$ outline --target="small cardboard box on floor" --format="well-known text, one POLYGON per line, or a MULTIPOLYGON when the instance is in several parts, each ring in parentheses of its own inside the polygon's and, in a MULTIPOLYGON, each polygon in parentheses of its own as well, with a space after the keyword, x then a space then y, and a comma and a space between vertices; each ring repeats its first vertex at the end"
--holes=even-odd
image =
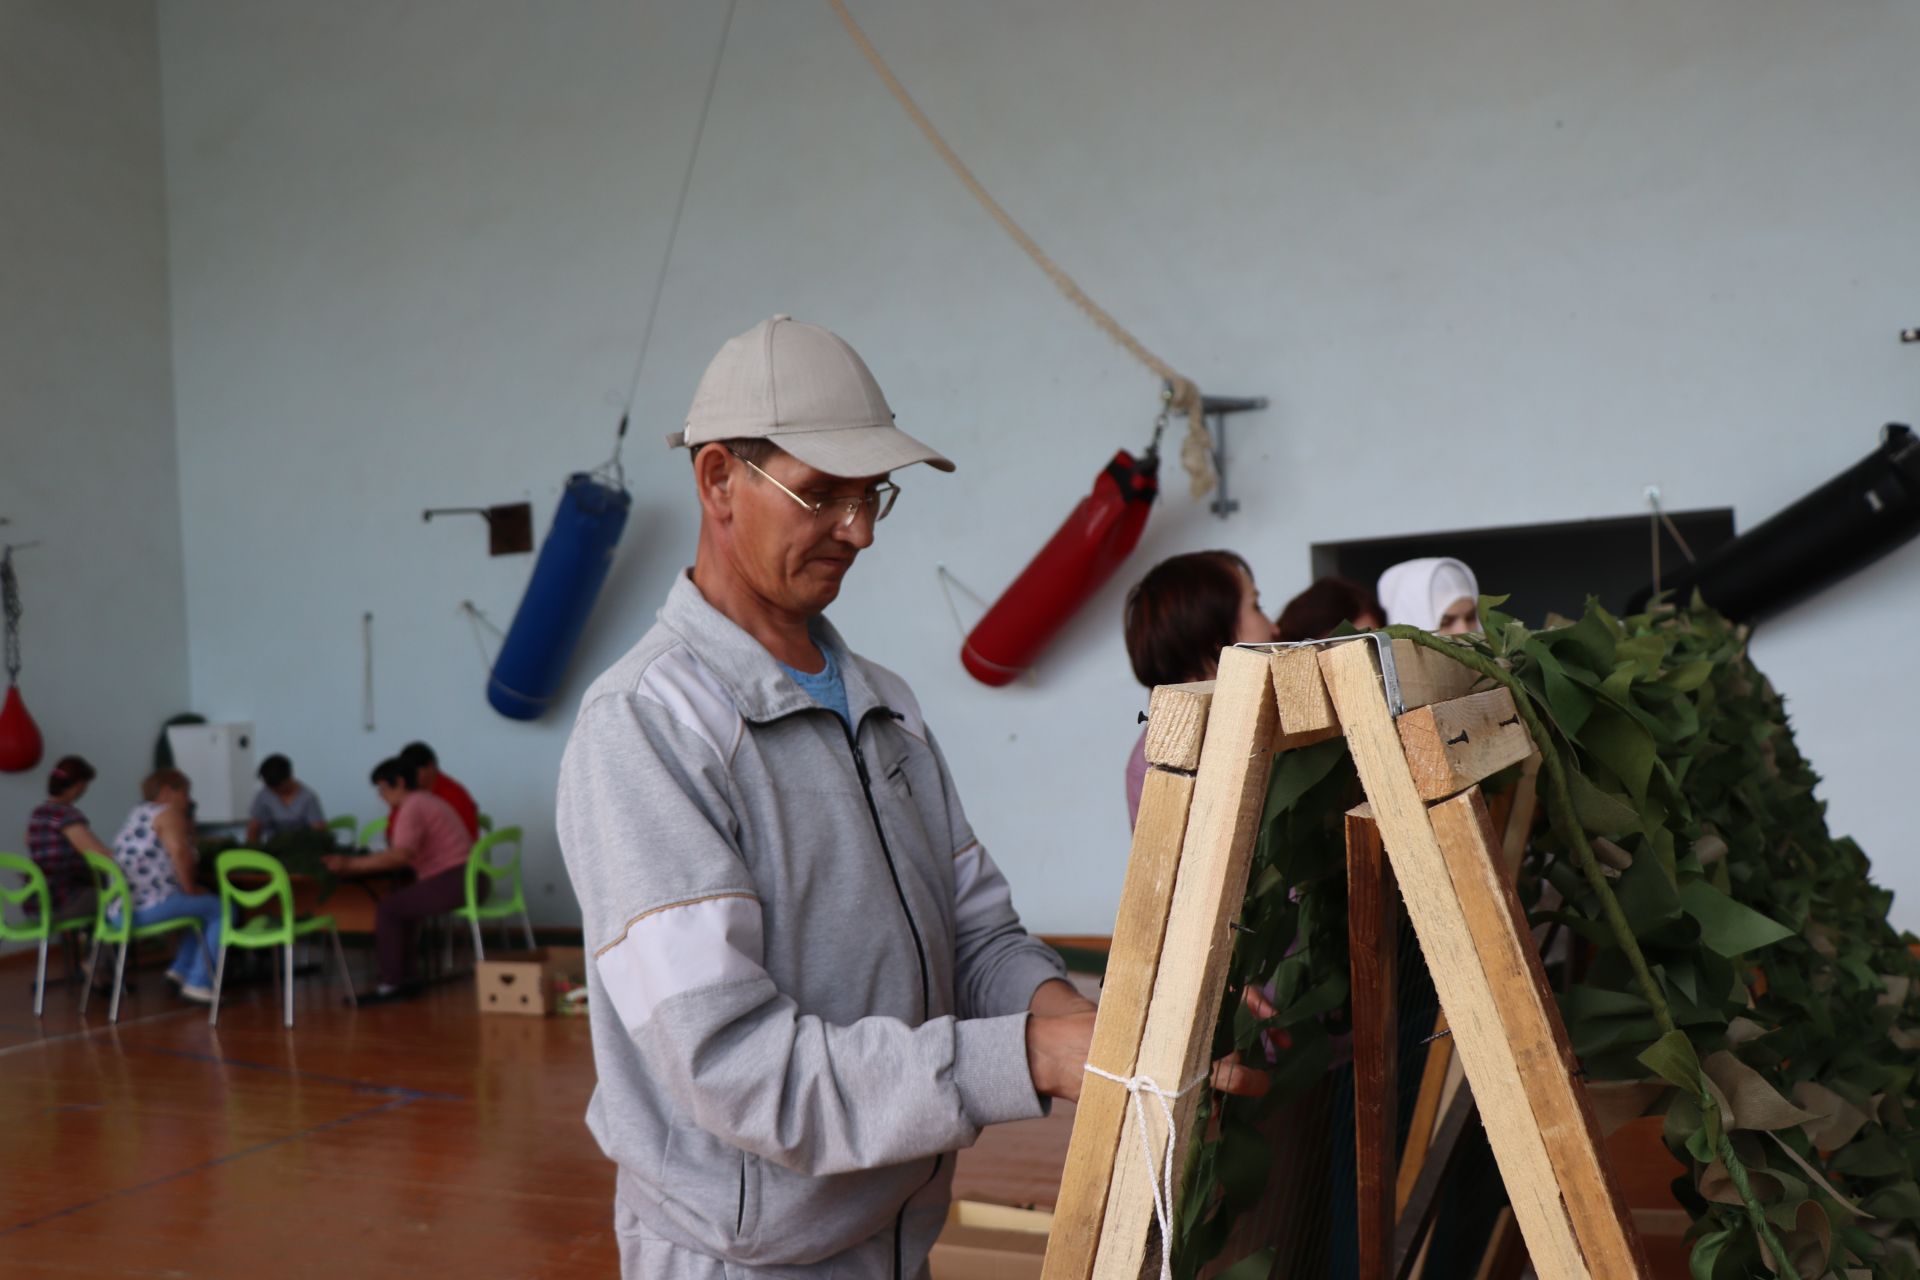
POLYGON ((1051 1212, 960 1200, 951 1204, 947 1224, 932 1251, 928 1266, 933 1280, 1039 1280, 1052 1218, 1051 1212))
POLYGON ((544 1016, 560 1012, 585 1012, 585 1001, 567 998, 575 991, 584 993, 585 956, 582 947, 545 947, 536 949, 489 954, 477 967, 476 988, 479 1011, 484 1014, 512 1014, 544 1016))

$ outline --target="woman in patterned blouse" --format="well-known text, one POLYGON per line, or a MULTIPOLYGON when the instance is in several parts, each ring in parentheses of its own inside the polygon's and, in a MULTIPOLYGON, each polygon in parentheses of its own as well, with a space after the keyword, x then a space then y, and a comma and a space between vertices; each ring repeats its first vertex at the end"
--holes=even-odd
POLYGON ((219 897, 195 887, 196 852, 190 825, 190 780, 177 769, 161 769, 148 776, 141 788, 146 801, 134 808, 116 837, 114 855, 129 881, 136 926, 186 916, 200 919, 206 945, 192 932, 185 933, 166 977, 179 985, 182 997, 205 1004, 212 1001, 212 956, 218 954, 221 908, 219 897))

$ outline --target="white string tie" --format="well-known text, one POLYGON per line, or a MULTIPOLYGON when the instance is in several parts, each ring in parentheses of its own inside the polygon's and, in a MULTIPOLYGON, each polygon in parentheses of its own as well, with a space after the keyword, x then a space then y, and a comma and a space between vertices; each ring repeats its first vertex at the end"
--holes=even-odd
POLYGON ((1171 1196, 1174 1185, 1173 1161, 1177 1142, 1177 1130, 1172 1104, 1206 1082, 1210 1075, 1203 1073, 1178 1091, 1166 1091, 1147 1075, 1121 1076, 1087 1063, 1084 1067, 1085 1072, 1121 1085, 1128 1092, 1146 1163, 1155 1217, 1160 1230, 1161 1253, 1160 1280, 1171 1280, 1171 1196), (1161 1172, 1156 1175, 1143 1094, 1150 1094, 1158 1100, 1165 1118, 1168 1132, 1161 1172))

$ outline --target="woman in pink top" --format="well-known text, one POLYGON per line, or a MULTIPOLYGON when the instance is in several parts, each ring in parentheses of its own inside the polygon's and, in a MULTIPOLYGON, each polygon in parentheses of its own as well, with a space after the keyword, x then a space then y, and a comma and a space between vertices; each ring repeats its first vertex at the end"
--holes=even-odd
MULTIPOLYGON (((1267 643, 1275 639, 1275 626, 1263 613, 1251 570, 1239 555, 1222 549, 1175 556, 1156 565, 1129 592, 1123 613, 1127 649, 1136 678, 1149 689, 1157 685, 1213 679, 1221 649, 1236 643, 1267 643)), ((1128 761, 1126 787, 1130 823, 1135 822, 1147 768, 1144 729, 1128 761)))
POLYGON ((381 762, 370 775, 382 802, 395 812, 388 829, 388 849, 369 856, 329 855, 324 862, 337 875, 350 878, 411 867, 415 882, 381 899, 376 918, 376 949, 380 976, 375 998, 397 995, 406 985, 416 923, 465 905, 465 865, 471 849, 467 829, 457 812, 444 800, 419 788, 416 768, 397 757, 381 762))

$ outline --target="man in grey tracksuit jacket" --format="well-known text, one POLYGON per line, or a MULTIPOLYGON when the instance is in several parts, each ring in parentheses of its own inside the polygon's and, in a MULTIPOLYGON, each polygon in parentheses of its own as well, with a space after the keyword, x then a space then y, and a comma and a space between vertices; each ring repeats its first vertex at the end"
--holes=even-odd
MULTIPOLYGON (((586 693, 562 766, 557 808, 560 843, 584 913, 592 1029, 599 1080, 588 1125, 617 1168, 616 1223, 626 1276, 918 1277, 944 1219, 956 1150, 971 1144, 985 1125, 1041 1115, 1026 1039, 1029 1003, 1064 971, 1057 955, 1022 931, 1006 882, 970 829, 945 761, 912 693, 897 675, 852 653, 823 617, 810 617, 804 634, 844 683, 846 717, 813 699, 767 647, 702 594, 724 584, 703 530, 700 576, 681 573, 650 631, 586 693)), ((726 484, 763 519, 840 520, 735 452, 706 464, 699 483, 726 484)), ((865 545, 885 485, 848 497, 830 494, 865 545)), ((796 574, 829 572, 808 560, 796 574)), ((785 456, 783 475, 804 474, 785 456)))

